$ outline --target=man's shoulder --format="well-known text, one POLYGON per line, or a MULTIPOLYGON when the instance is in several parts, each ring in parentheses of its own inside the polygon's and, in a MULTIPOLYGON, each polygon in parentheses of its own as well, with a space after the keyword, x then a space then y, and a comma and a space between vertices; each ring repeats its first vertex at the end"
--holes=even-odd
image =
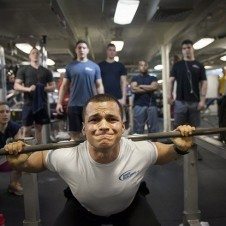
POLYGON ((183 60, 181 60, 173 64, 173 67, 179 67, 185 64, 184 62, 186 61, 183 60))
POLYGON ((21 127, 19 124, 10 120, 8 123, 7 128, 7 129, 11 130, 12 129, 18 129, 18 131, 21 127))

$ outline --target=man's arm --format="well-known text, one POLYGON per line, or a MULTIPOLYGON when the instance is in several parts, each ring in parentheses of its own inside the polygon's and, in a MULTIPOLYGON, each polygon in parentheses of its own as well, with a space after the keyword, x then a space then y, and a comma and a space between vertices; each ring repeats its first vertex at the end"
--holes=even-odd
POLYGON ((126 103, 126 96, 127 92, 126 94, 127 88, 127 79, 126 75, 122 75, 120 78, 120 83, 122 94, 122 99, 118 101, 120 101, 122 105, 125 105, 126 103))
POLYGON ((200 91, 200 100, 199 107, 200 109, 204 108, 205 104, 206 95, 207 91, 207 80, 202 80, 200 83, 201 86, 200 91))
POLYGON ((95 84, 96 84, 97 93, 99 94, 103 94, 104 93, 104 89, 102 81, 102 79, 97 79, 95 84))
POLYGON ((53 92, 55 88, 55 82, 51 82, 47 83, 47 84, 44 89, 46 93, 47 92, 53 92))
POLYGON ((145 90, 147 92, 156 91, 158 88, 158 83, 155 81, 153 82, 149 85, 139 85, 140 88, 145 90))
POLYGON ((168 88, 168 102, 169 104, 173 104, 174 101, 173 96, 173 91, 174 87, 175 77, 169 77, 168 88))
POLYGON ((12 167, 18 170, 27 172, 34 173, 40 172, 46 169, 45 164, 45 160, 47 153, 46 151, 35 152, 31 154, 18 154, 23 148, 25 145, 25 143, 21 141, 17 141, 17 142, 10 143, 6 145, 5 145, 4 149, 11 154, 7 156, 7 160, 12 167))
POLYGON ((178 152, 186 154, 188 150, 192 145, 193 144, 193 140, 191 136, 187 136, 190 135, 191 135, 195 128, 187 125, 182 125, 184 126, 180 126, 175 129, 181 133, 183 137, 180 137, 172 139, 172 140, 174 144, 171 144, 169 145, 157 142, 155 143, 158 151, 158 156, 157 160, 155 164, 159 164, 159 165, 167 163, 177 159, 179 156, 178 152))
POLYGON ((133 81, 132 83, 131 81, 131 91, 134 93, 145 93, 146 91, 145 90, 140 88, 137 83, 138 82, 133 81))
POLYGON ((70 83, 69 79, 65 78, 63 78, 63 81, 59 91, 58 99, 57 103, 56 110, 58 114, 62 114, 63 110, 63 106, 62 105, 63 99, 65 95, 65 94, 69 88, 70 84, 70 83))
POLYGON ((26 87, 23 85, 22 84, 22 80, 20 79, 16 79, 14 85, 14 89, 21 92, 31 92, 35 90, 35 85, 31 85, 30 87, 26 87))

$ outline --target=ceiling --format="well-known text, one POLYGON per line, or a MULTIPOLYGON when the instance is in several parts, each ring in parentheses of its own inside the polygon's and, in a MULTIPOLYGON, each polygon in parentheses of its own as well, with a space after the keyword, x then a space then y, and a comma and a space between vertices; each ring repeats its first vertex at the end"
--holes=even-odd
POLYGON ((136 69, 137 61, 141 59, 149 60, 151 67, 161 62, 161 45, 172 43, 170 57, 176 54, 181 55, 180 46, 181 41, 188 38, 195 41, 203 37, 213 37, 217 40, 210 45, 200 50, 196 51, 196 58, 206 65, 212 65, 216 67, 226 65, 223 61, 219 60, 220 56, 226 54, 226 0, 141 0, 136 14, 131 24, 127 25, 118 25, 113 22, 114 12, 117 4, 117 0, 28 0, 0 0, 0 44, 5 48, 6 62, 13 65, 18 64, 22 61, 27 60, 27 56, 15 48, 15 43, 22 42, 28 42, 33 45, 43 40, 43 36, 47 36, 46 43, 49 58, 53 59, 56 63, 52 70, 63 67, 73 59, 75 42, 79 39, 83 39, 87 40, 90 46, 90 53, 89 58, 99 62, 105 58, 105 49, 107 44, 114 39, 121 39, 125 42, 123 50, 118 53, 121 62, 123 62, 132 73, 136 69))

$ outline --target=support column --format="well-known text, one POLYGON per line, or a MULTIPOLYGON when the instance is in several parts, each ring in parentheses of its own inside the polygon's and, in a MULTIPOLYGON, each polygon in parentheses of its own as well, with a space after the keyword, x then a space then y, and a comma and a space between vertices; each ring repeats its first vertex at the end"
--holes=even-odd
POLYGON ((197 145, 194 145, 192 149, 191 148, 190 153, 184 156, 184 166, 183 164, 184 170, 184 205, 183 218, 183 222, 184 226, 195 225, 199 226, 200 224, 201 213, 199 209, 198 208, 198 185, 197 164, 197 145), (193 222, 193 224, 190 223, 193 222))
MULTIPOLYGON (((47 52, 45 47, 46 43, 46 40, 47 38, 44 34, 41 41, 41 62, 42 66, 47 68, 47 52)), ((43 144, 47 144, 47 143, 51 142, 50 135, 51 134, 50 131, 51 131, 50 124, 44 124, 42 127, 42 142, 43 144)), ((49 116, 50 116, 50 109, 48 97, 48 92, 47 95, 47 108, 49 116)))
POLYGON ((161 53, 163 69, 162 68, 163 92, 163 127, 164 131, 170 131, 171 129, 171 120, 170 109, 170 105, 168 105, 167 98, 168 88, 169 73, 170 75, 169 66, 169 53, 171 48, 171 44, 165 44, 161 46, 161 53))
MULTIPOLYGON (((25 218, 23 222, 23 226, 40 226, 41 224, 40 214, 39 207, 38 187, 37 180, 37 174, 33 173, 29 173, 23 172, 22 174, 23 188, 24 196, 23 194, 24 202, 24 206, 25 218)), ((34 146, 35 142, 34 138, 25 138, 26 143, 27 143, 34 146)))
POLYGON ((1 45, 0 47, 0 101, 6 101, 7 90, 6 89, 6 77, 5 62, 5 58, 4 49, 1 45))

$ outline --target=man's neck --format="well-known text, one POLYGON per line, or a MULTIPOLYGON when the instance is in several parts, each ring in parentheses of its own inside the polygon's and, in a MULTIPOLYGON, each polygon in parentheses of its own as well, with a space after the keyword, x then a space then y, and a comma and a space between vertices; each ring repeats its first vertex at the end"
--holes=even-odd
POLYGON ((39 62, 37 61, 31 61, 30 65, 35 68, 38 68, 39 66, 39 62))
POLYGON ((186 61, 194 61, 195 59, 194 55, 193 57, 185 57, 183 58, 185 62, 186 61))
POLYGON ((114 58, 108 58, 107 57, 106 62, 111 63, 115 62, 114 58))
POLYGON ((107 164, 113 162, 118 157, 120 149, 120 145, 119 144, 111 149, 109 150, 97 150, 92 146, 89 144, 88 148, 91 158, 95 161, 102 164, 107 164))
POLYGON ((84 58, 77 58, 77 61, 84 62, 88 61, 88 58, 86 57, 84 58))
POLYGON ((9 123, 4 124, 0 123, 0 132, 3 133, 4 133, 8 124, 9 123))

